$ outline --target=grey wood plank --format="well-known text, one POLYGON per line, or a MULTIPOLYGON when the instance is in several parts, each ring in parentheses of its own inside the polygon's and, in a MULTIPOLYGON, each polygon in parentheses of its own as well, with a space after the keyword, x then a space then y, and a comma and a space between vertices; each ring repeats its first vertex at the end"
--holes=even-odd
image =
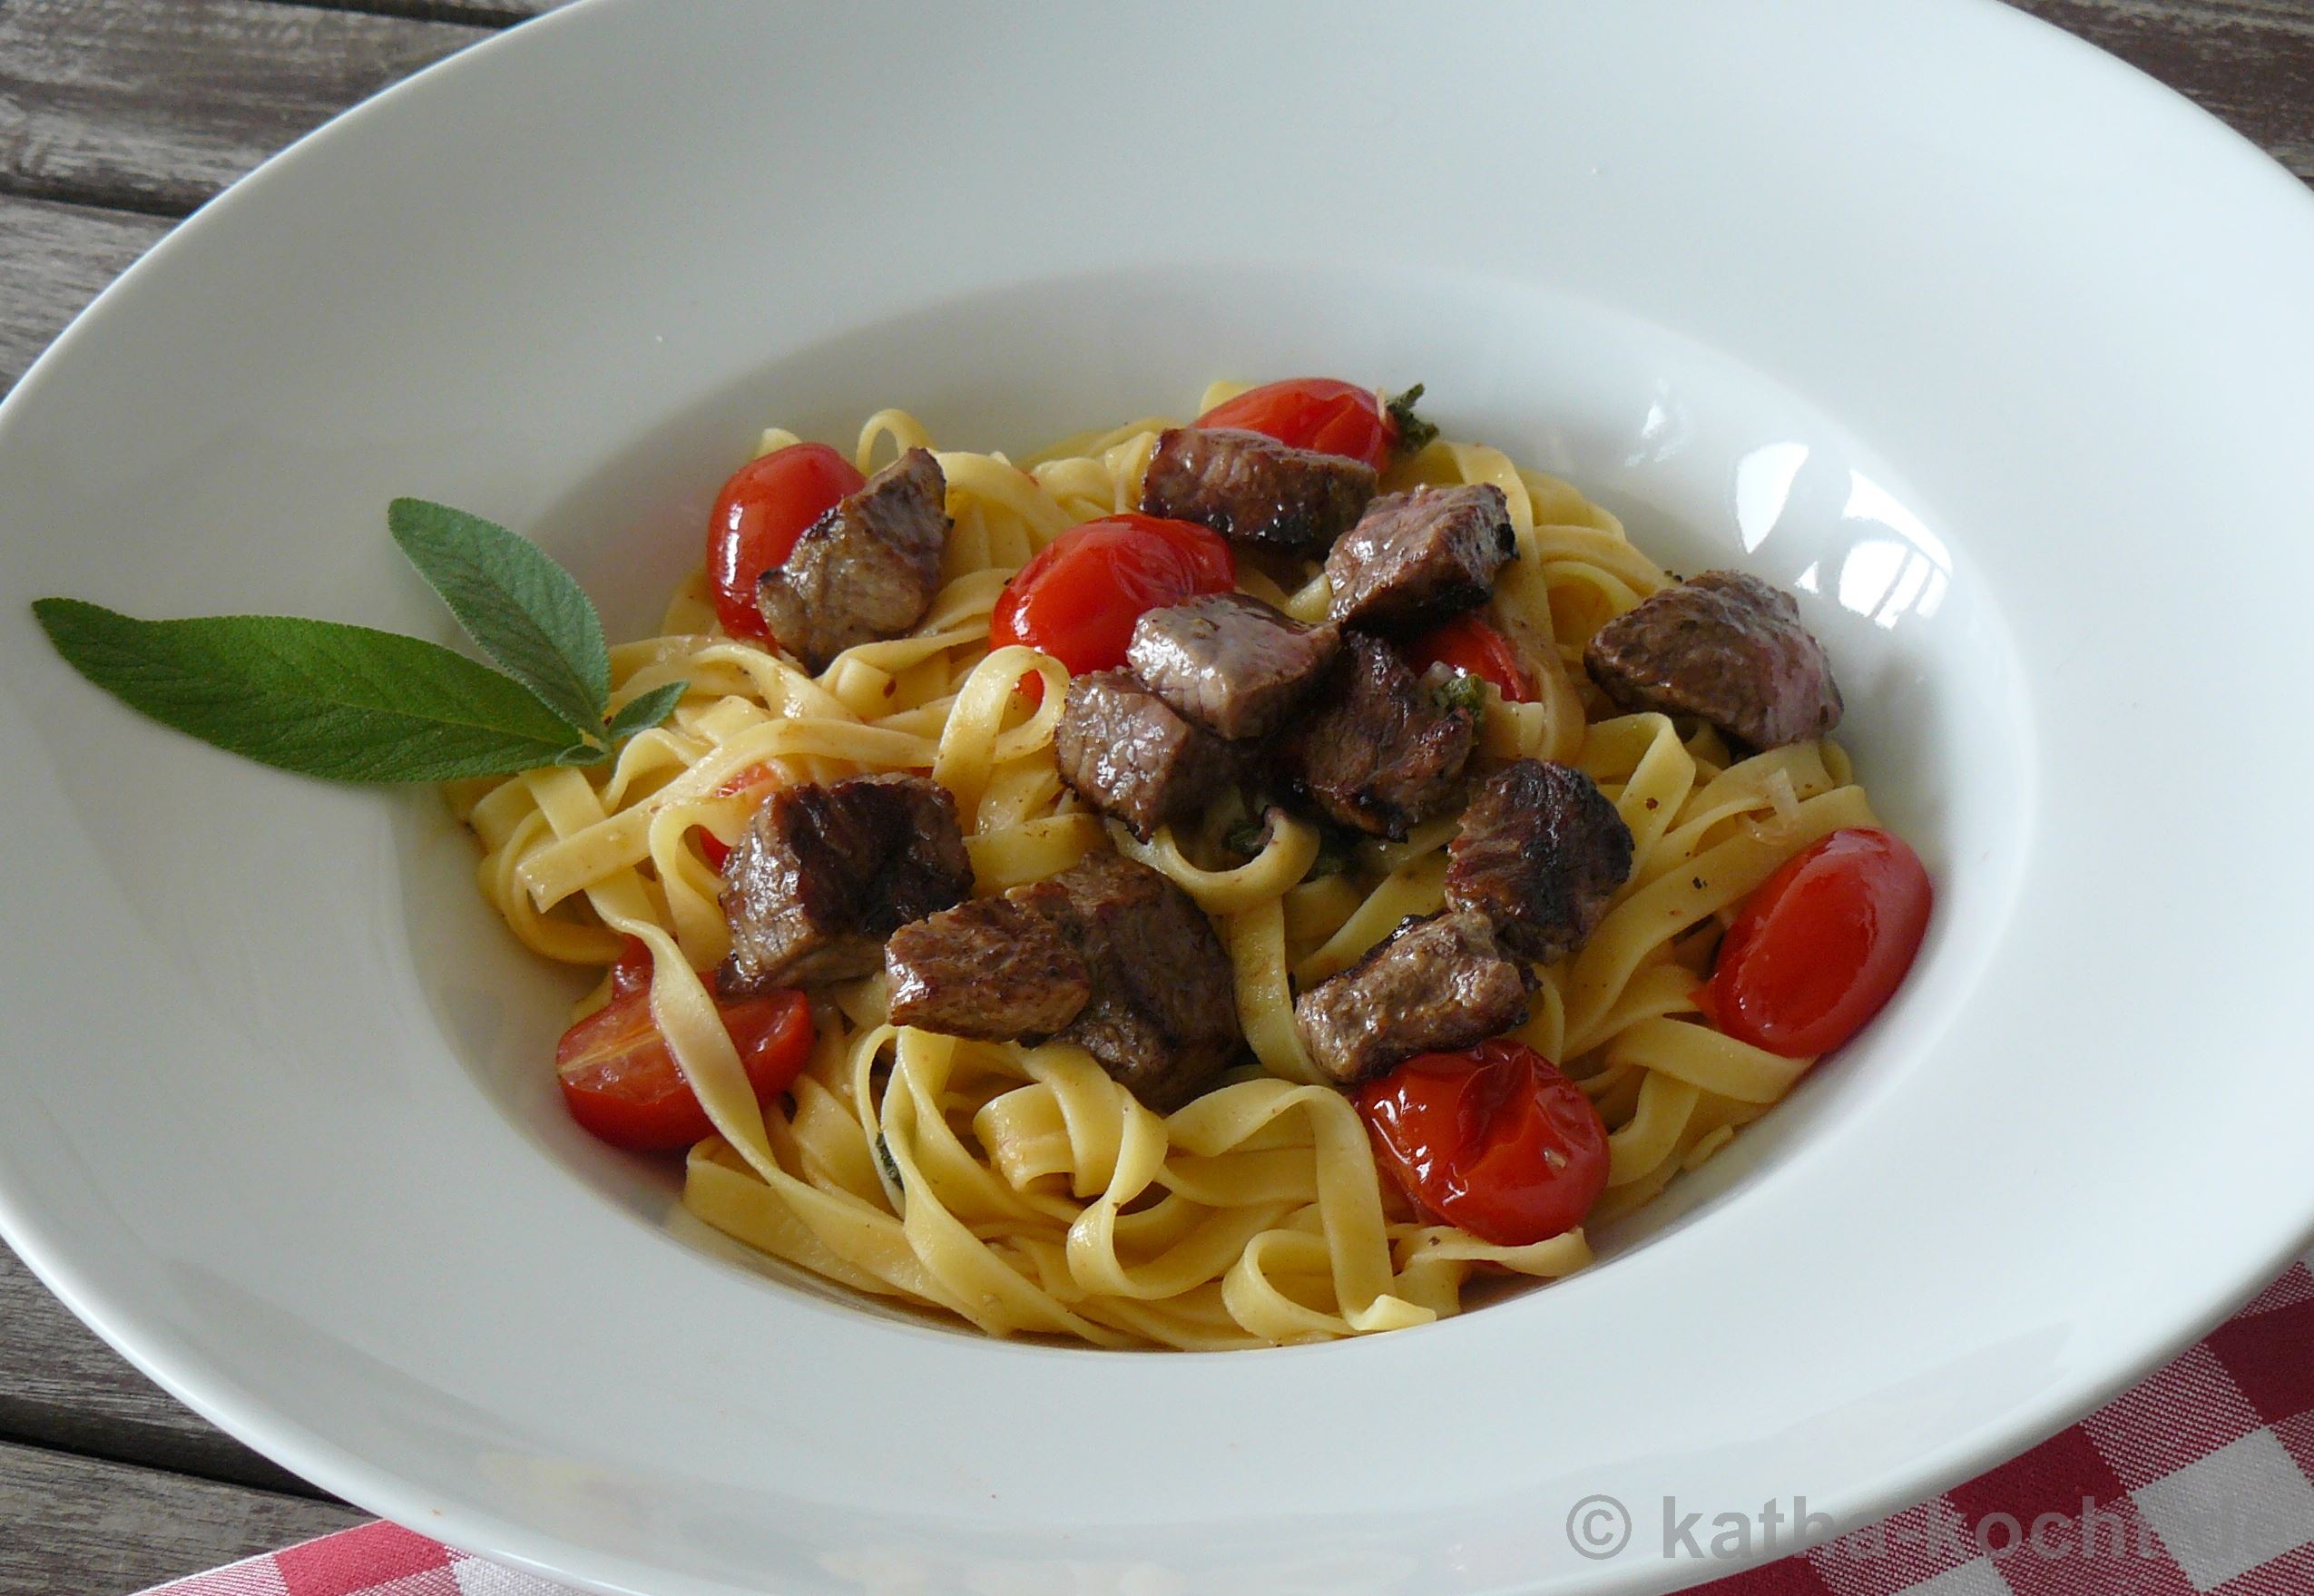
MULTIPOLYGON (((323 1493, 234 1440, 174 1401, 80 1324, 12 1252, 0 1246, 0 1440, 163 1468, 309 1497, 323 1493)), ((0 1526, 9 1523, 9 1510, 0 1504, 0 1526)))
POLYGON ((0 1443, 0 1596, 118 1595, 366 1522, 366 1516, 348 1507, 0 1443))
POLYGON ((0 9, 0 191, 175 216, 189 211, 293 139, 424 65, 493 34, 487 27, 244 0, 15 0, 0 9))
POLYGON ((2314 4, 2307 0, 2009 0, 2012 4, 2078 34, 2182 93, 2268 151, 2299 177, 2314 183, 2314 4))
POLYGON ((482 25, 508 26, 570 3, 574 0, 279 0, 284 4, 309 4, 323 9, 351 11, 416 20, 472 23, 482 25))
POLYGON ((65 324, 102 289, 169 230, 172 224, 164 219, 0 195, 0 258, 9 262, 6 286, 0 293, 0 393, 6 392, 65 324))

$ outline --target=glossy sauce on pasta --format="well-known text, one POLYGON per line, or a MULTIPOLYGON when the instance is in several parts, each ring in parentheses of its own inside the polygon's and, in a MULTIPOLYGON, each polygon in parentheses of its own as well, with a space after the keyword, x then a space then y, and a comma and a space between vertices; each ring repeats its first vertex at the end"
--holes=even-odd
MULTIPOLYGON (((990 649, 989 616, 1008 578, 1065 527, 1134 508, 1159 419, 1076 437, 1017 465, 998 455, 936 449, 955 524, 933 608, 912 634, 848 649, 819 675, 721 630, 703 573, 676 595, 658 636, 613 650, 613 707, 677 679, 691 687, 668 723, 633 738, 604 769, 539 769, 453 794, 485 846, 481 887, 527 946, 569 964, 610 965, 628 935, 647 945, 658 1025, 716 1129, 689 1153, 683 1201, 717 1229, 823 1278, 1005 1334, 1206 1350, 1306 1341, 1402 1327, 1456 1312, 1475 1271, 1554 1278, 1590 1261, 1582 1230, 1510 1248, 1415 1219, 1379 1177, 1358 1109, 1315 1072, 1294 1025, 1291 994, 1348 966, 1407 917, 1439 909, 1453 818, 1355 847, 1347 872, 1305 880, 1320 839, 1308 821, 1283 818, 1247 861, 1220 847, 1243 813, 1218 808, 1192 836, 1162 829, 1145 844, 1086 810, 1059 782, 1049 745, 1068 679, 1054 661, 1019 645, 990 649), (1242 1028, 1258 1062, 1168 1117, 1148 1111, 1074 1046, 977 1043, 889 1024, 880 976, 821 994, 814 1054, 789 1097, 761 1111, 701 977, 727 951, 718 881, 693 834, 734 839, 763 789, 732 790, 760 767, 776 781, 832 780, 868 771, 925 769, 955 795, 981 895, 1056 875, 1093 849, 1112 847, 1166 873, 1214 919, 1232 959, 1242 1028), (1014 690, 1025 672, 1044 677, 1041 702, 1014 690)), ((1486 446, 1436 441, 1390 471, 1383 485, 1491 483, 1506 495, 1517 545, 1482 614, 1533 670, 1529 702, 1487 694, 1481 757, 1554 759, 1580 768, 1613 802, 1636 841, 1633 875, 1579 955, 1542 968, 1527 1023, 1513 1035, 1573 1075, 1610 1128, 1608 1183, 1593 1225, 1636 1209, 1781 1097, 1813 1062, 1765 1053, 1711 1028, 1693 997, 1720 927, 1781 863, 1831 831, 1877 824, 1841 749, 1804 741, 1738 761, 1709 729, 1683 738, 1664 715, 1616 713, 1584 679, 1582 648, 1595 628, 1672 583, 1603 508, 1486 446)), ((930 439, 911 416, 886 410, 864 426, 854 459, 860 473, 930 439)), ((1323 619, 1329 594, 1322 574, 1289 590, 1241 562, 1240 587, 1308 622, 1323 619)), ((1239 391, 1217 385, 1201 411, 1239 391)), ((798 441, 775 429, 763 452, 798 441)))

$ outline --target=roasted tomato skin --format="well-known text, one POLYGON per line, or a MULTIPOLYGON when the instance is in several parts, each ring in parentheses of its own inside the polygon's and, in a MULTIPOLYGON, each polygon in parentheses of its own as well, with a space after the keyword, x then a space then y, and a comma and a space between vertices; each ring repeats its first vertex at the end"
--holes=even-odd
POLYGON ((1749 896, 1723 937, 1701 1001, 1710 1019, 1728 1035, 1784 1057, 1805 1058, 1829 1053, 1851 1038, 1882 1008, 1903 981, 1921 945, 1933 907, 1933 887, 1920 859, 1901 838, 1876 827, 1833 831, 1786 862, 1749 896))
POLYGON ((1332 378, 1304 377, 1279 381, 1257 387, 1219 404, 1198 417, 1194 425, 1201 427, 1241 429, 1260 433, 1291 446, 1360 460, 1378 471, 1387 467, 1399 444, 1399 427, 1376 392, 1332 378))
MULTIPOLYGON (((612 969, 612 1001, 568 1028, 555 1049, 557 1073, 566 1107, 582 1128, 611 1145, 635 1151, 655 1152, 684 1150, 711 1133, 713 1128, 657 1029, 649 1006, 649 955, 635 943, 612 969)), ((809 1004, 801 991, 786 990, 748 999, 719 1002, 718 1006, 759 1102, 767 1102, 791 1085, 809 1060, 815 1038, 809 1004)))
POLYGON ((1506 702, 1529 702, 1535 697, 1534 683, 1514 645, 1503 633, 1476 615, 1465 613, 1415 640, 1407 650, 1410 664, 1418 673, 1434 664, 1444 664, 1455 671, 1477 677, 1494 685, 1506 702))
MULTIPOLYGON (((1070 527, 1028 561, 1004 589, 991 615, 991 649, 1021 643, 1054 657, 1074 675, 1123 666, 1134 623, 1142 613, 1203 593, 1229 592, 1236 585, 1236 562, 1229 544, 1211 530, 1195 524, 1126 512, 1070 527)), ((1021 684, 1033 701, 1041 700, 1043 678, 1029 672, 1021 684)))
POLYGON ((719 493, 708 526, 706 560, 720 622, 731 636, 767 639, 770 633, 755 600, 760 573, 784 562, 802 532, 866 483, 863 475, 841 453, 822 443, 799 443, 761 455, 736 471, 719 493))
POLYGON ((1494 1245, 1524 1247, 1578 1227, 1605 1187, 1609 1163, 1607 1131, 1595 1108, 1579 1087, 1534 1050, 1509 1039, 1496 1039, 1459 1053, 1417 1055, 1358 1091, 1356 1099, 1376 1150, 1377 1161, 1418 1209, 1494 1245))

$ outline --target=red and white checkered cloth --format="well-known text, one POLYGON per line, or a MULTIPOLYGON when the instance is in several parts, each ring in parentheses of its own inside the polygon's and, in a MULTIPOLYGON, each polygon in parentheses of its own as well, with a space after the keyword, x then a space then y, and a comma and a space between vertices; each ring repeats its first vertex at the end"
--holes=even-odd
MULTIPOLYGON (((1711 1523, 1698 1525, 1700 1596, 2302 1596, 2314 1591, 2314 1253, 2309 1255, 2206 1339, 2114 1402, 2023 1455, 1922 1504, 1808 1552, 1710 1581, 1711 1523)), ((469 1556, 397 1526, 378 1522, 160 1587, 148 1596, 567 1596, 564 1587, 469 1556)))

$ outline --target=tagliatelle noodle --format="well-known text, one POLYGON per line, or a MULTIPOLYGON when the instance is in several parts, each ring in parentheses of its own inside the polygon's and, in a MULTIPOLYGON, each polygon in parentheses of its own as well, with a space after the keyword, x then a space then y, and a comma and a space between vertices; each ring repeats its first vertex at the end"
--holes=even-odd
MULTIPOLYGON (((1353 851, 1343 874, 1308 879, 1321 840, 1314 825, 1286 813, 1218 813, 1188 836, 1162 827, 1146 843, 1088 813, 1056 777, 1050 745, 1067 673, 1031 649, 989 649, 989 615, 1010 574, 1070 525, 1133 507, 1162 419, 1080 436, 1017 465, 1000 454, 937 449, 954 526, 933 606, 910 635, 848 649, 819 674, 719 628, 702 573, 676 593, 660 635, 613 649, 613 707, 672 681, 691 684, 672 717, 596 769, 545 769, 452 791, 485 848, 478 883, 518 939, 552 961, 602 967, 633 936, 652 953, 652 1011, 716 1130, 689 1155, 683 1202, 700 1219, 763 1253, 841 1286, 1005 1334, 1205 1350, 1315 1340, 1401 1327, 1456 1312, 1474 1271, 1563 1277, 1591 1259, 1583 1231, 1511 1248, 1413 1219, 1380 1178, 1351 1100, 1320 1082, 1292 1024, 1292 994, 1354 963, 1407 917, 1440 907, 1452 819, 1353 851), (1257 1062, 1170 1116, 1148 1111, 1077 1047, 970 1042, 888 1023, 880 976, 815 994, 816 1048, 790 1095, 760 1109, 702 976, 729 949, 702 833, 729 845, 777 786, 899 769, 927 771, 956 797, 980 895, 1049 876, 1111 847, 1165 873, 1212 917, 1231 957, 1241 1023, 1257 1062), (1264 826, 1251 857, 1229 855, 1220 839, 1247 821, 1264 826), (1014 685, 1033 671, 1045 690, 1033 710, 1014 685)), ((1638 1208, 1781 1097, 1808 1068, 1714 1032, 1694 1004, 1705 931, 1799 849, 1838 827, 1875 824, 1841 751, 1809 742, 1736 761, 1709 731, 1686 737, 1665 716, 1613 714, 1584 681, 1580 655, 1592 630, 1672 581, 1574 488, 1479 445, 1436 442, 1393 469, 1385 485, 1493 483, 1508 501, 1517 545, 1483 614, 1519 651, 1535 688, 1530 703, 1486 690, 1481 769, 1528 755, 1576 764, 1615 802, 1637 843, 1633 877, 1578 956, 1544 968, 1519 1038, 1564 1065, 1610 1126, 1610 1182, 1593 1225, 1638 1208)), ((862 472, 931 438, 911 416, 887 409, 867 421, 856 447, 862 472)), ((1330 595, 1315 568, 1292 590, 1249 568, 1243 589, 1315 620, 1330 595)), ((798 441, 770 430, 764 452, 798 441)), ((1238 390, 1217 384, 1201 410, 1238 390)))

